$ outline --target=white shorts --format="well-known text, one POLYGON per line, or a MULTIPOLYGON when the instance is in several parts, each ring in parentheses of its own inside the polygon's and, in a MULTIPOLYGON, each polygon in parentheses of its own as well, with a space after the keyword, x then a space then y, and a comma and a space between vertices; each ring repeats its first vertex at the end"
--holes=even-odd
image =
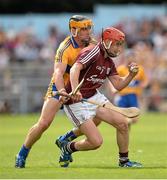
MULTIPOLYGON (((96 116, 96 110, 98 106, 87 102, 78 102, 80 103, 76 103, 69 105, 64 105, 64 110, 67 116, 74 125, 74 126, 78 127, 79 126, 83 123, 92 118, 96 116)), ((96 102, 103 105, 109 101, 104 95, 99 92, 98 91, 95 95, 87 99, 96 102)))

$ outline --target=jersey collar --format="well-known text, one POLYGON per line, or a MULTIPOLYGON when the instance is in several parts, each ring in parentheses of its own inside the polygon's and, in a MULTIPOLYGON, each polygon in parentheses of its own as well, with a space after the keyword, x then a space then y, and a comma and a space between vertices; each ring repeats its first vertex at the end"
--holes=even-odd
POLYGON ((75 40, 73 36, 70 36, 71 41, 74 48, 79 48, 79 46, 75 40))
POLYGON ((105 52, 105 51, 103 47, 102 42, 99 42, 99 47, 103 55, 105 52))

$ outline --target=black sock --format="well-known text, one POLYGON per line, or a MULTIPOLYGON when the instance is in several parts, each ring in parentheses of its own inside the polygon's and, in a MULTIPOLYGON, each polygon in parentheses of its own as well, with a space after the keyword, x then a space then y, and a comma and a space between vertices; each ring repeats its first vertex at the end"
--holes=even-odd
POLYGON ((123 164, 129 161, 128 154, 128 152, 124 153, 120 153, 119 151, 119 161, 122 165, 123 164))

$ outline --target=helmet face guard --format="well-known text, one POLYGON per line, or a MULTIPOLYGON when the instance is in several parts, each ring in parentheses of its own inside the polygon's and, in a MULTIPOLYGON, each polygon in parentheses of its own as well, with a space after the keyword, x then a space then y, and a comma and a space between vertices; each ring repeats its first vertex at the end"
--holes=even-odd
POLYGON ((111 27, 110 28, 106 28, 102 33, 102 43, 107 53, 110 57, 115 57, 119 55, 119 53, 117 53, 109 52, 109 50, 112 44, 116 44, 116 46, 122 46, 120 45, 124 44, 125 38, 125 34, 119 30, 115 28, 111 27), (105 40, 108 40, 108 44, 105 43, 105 40))

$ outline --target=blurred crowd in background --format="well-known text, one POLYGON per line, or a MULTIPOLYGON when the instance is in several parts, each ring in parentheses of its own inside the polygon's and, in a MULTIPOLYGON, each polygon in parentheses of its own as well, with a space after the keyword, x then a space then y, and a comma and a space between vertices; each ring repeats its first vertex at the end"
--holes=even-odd
MULTIPOLYGON (((150 19, 142 19, 138 20, 131 18, 125 20, 116 24, 111 25, 125 32, 127 42, 125 51, 130 48, 134 50, 137 54, 137 62, 144 66, 147 75, 149 80, 149 84, 145 92, 146 93, 145 97, 149 95, 149 99, 145 105, 147 110, 158 111, 167 111, 167 107, 163 105, 167 97, 167 32, 167 16, 163 16, 150 19), (147 94, 148 90, 149 94, 147 94)), ((34 63, 38 64, 38 67, 47 65, 50 64, 50 69, 54 68, 52 65, 54 62, 54 56, 57 48, 59 44, 66 36, 65 32, 60 32, 59 27, 53 25, 48 28, 48 34, 46 37, 40 38, 31 25, 28 25, 19 31, 14 31, 14 29, 5 29, 0 23, 0 70, 1 82, 4 87, 13 88, 9 76, 9 67, 14 66, 14 64, 20 64, 24 65, 30 63, 34 63)), ((118 65, 125 62, 124 53, 123 53, 116 62, 118 65)), ((96 38, 100 37, 101 29, 98 34, 94 34, 96 38)), ((46 76, 50 76, 52 72, 50 71, 46 76)), ((8 106, 5 101, 4 105, 8 106)))

